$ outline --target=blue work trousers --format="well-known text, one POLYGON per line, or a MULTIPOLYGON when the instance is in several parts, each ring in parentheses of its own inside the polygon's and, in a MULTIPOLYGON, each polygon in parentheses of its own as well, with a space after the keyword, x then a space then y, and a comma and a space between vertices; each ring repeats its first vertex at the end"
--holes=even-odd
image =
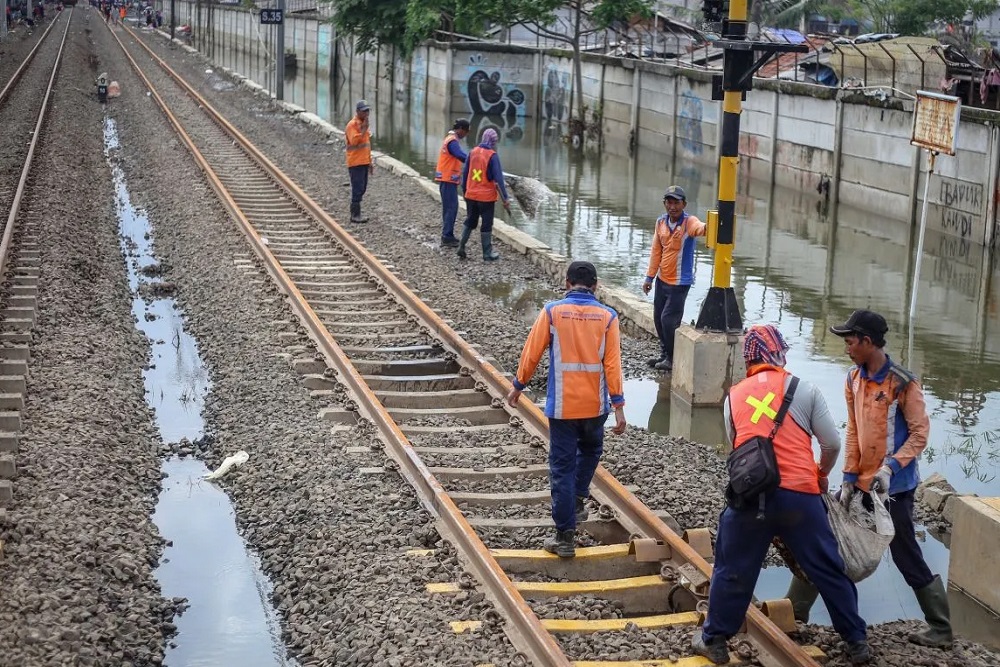
POLYGON ((356 204, 360 203, 367 189, 370 165, 361 165, 349 167, 349 173, 351 188, 351 203, 356 204))
POLYGON ((581 419, 549 419, 550 442, 549 453, 549 475, 552 503, 552 516, 557 530, 562 531, 576 529, 575 500, 577 496, 588 496, 591 482, 603 451, 604 427, 608 415, 602 415, 597 417, 581 419))
POLYGON ((675 332, 682 322, 686 300, 691 287, 690 285, 670 285, 656 278, 654 296, 654 325, 661 344, 661 358, 673 361, 675 332))
POLYGON ((454 183, 439 182, 439 189, 442 205, 442 228, 441 239, 454 239, 454 229, 458 211, 458 186, 454 183))
POLYGON ((719 637, 729 638, 737 633, 745 618, 769 545, 775 536, 779 536, 820 593, 829 611, 834 627, 845 641, 860 641, 866 639, 866 625, 858 612, 858 597, 855 585, 848 577, 826 514, 826 509, 820 496, 779 488, 767 498, 764 519, 757 519, 757 507, 739 510, 726 507, 720 518, 715 547, 715 560, 710 589, 708 615, 702 632, 707 643, 719 637))
POLYGON ((464 222, 464 227, 474 230, 478 227, 480 217, 482 221, 481 233, 489 235, 492 231, 495 214, 495 206, 496 202, 482 202, 466 198, 467 216, 464 222))

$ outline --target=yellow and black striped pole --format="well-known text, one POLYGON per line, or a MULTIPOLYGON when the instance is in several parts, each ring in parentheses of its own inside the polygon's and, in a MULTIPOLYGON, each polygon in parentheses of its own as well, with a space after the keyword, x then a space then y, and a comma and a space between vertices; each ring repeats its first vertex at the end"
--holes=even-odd
MULTIPOLYGON (((696 324, 697 328, 720 332, 741 331, 742 320, 731 281, 733 252, 735 244, 735 211, 739 158, 740 117, 742 109, 742 99, 746 89, 739 84, 753 64, 753 51, 746 49, 725 48, 722 84, 723 106, 718 182, 718 197, 717 210, 708 212, 708 246, 714 249, 713 276, 712 286, 703 304, 696 324)), ((747 25, 747 0, 730 0, 728 16, 723 36, 727 40, 745 40, 747 25)))

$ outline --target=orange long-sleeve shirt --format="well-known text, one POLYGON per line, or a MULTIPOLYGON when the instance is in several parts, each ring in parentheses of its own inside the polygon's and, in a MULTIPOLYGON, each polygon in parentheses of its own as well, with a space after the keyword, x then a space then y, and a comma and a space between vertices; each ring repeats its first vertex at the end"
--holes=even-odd
POLYGON ((650 281, 659 274, 660 281, 672 285, 690 285, 694 283, 695 267, 694 260, 695 238, 706 234, 706 224, 695 217, 684 212, 681 219, 675 224, 671 223, 668 214, 662 215, 656 222, 646 279, 650 281))
POLYGON ((547 398, 545 412, 546 417, 560 419, 586 419, 608 414, 610 404, 617 408, 624 405, 619 323, 616 311, 598 301, 590 291, 572 290, 561 300, 547 304, 536 320, 524 345, 514 384, 517 389, 525 389, 546 350, 550 353, 547 398))
POLYGON ((366 126, 363 132, 362 129, 361 120, 356 115, 347 125, 345 130, 347 165, 349 167, 371 165, 371 154, 370 131, 366 126))

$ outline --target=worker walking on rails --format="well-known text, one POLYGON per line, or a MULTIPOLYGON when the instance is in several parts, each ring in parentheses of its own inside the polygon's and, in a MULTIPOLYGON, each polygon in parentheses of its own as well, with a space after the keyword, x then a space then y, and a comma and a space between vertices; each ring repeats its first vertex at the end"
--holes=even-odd
MULTIPOLYGON (((913 374, 895 363, 884 351, 887 323, 881 315, 867 310, 856 310, 843 325, 830 327, 831 332, 844 338, 847 355, 856 364, 848 373, 845 389, 848 410, 844 480, 840 494, 840 501, 848 506, 855 493, 861 492, 864 505, 870 510, 876 500, 871 493, 889 494, 887 506, 896 532, 889 546, 893 561, 914 593, 929 627, 925 631, 909 634, 909 641, 920 645, 937 648, 949 648, 953 641, 947 592, 941 578, 930 571, 915 536, 913 516, 915 490, 919 482, 918 458, 927 445, 930 423, 921 386, 913 374)), ((788 594, 795 607, 797 618, 808 619, 809 610, 816 596, 812 585, 794 577, 788 594)))
POLYGON ((504 180, 503 170, 496 149, 498 135, 495 129, 487 128, 482 135, 481 143, 470 151, 464 167, 462 177, 467 213, 457 253, 460 258, 466 259, 466 243, 482 218, 481 236, 483 259, 487 261, 497 260, 501 256, 492 248, 492 232, 496 202, 499 194, 505 209, 510 212, 509 199, 504 180))
POLYGON ((458 212, 458 186, 463 174, 463 167, 468 157, 462 146, 462 141, 467 135, 470 129, 470 121, 464 118, 458 118, 444 139, 439 154, 434 178, 439 184, 439 189, 442 205, 442 221, 441 246, 448 247, 457 247, 460 241, 454 237, 454 227, 458 212))
POLYGON ((543 544, 545 550, 564 558, 574 557, 576 525, 589 517, 585 501, 603 450, 604 428, 610 408, 614 410, 616 422, 612 432, 619 435, 626 429, 621 361, 619 323, 616 311, 598 301, 594 294, 597 284, 597 270, 591 262, 575 261, 570 264, 566 277, 567 292, 564 298, 547 304, 537 318, 524 345, 513 386, 507 397, 509 405, 515 406, 547 348, 549 355, 548 387, 545 409, 550 431, 549 470, 553 519, 557 532, 543 544))
POLYGON ((706 234, 706 225, 696 217, 685 212, 686 194, 681 186, 673 185, 667 188, 663 199, 666 212, 657 219, 643 291, 647 295, 655 283, 654 300, 654 325, 660 341, 660 356, 647 360, 648 365, 663 371, 672 371, 675 334, 683 319, 685 303, 695 276, 695 238, 706 234))
POLYGON ((373 173, 374 167, 371 156, 371 138, 369 124, 370 107, 365 100, 359 100, 356 105, 356 114, 346 126, 345 131, 347 164, 349 172, 351 188, 351 201, 350 205, 351 223, 366 223, 369 219, 361 215, 361 203, 367 188, 369 175, 373 173))
POLYGON ((828 519, 821 494, 827 490, 827 475, 834 466, 840 451, 840 439, 829 409, 817 388, 784 370, 787 345, 775 326, 758 324, 746 333, 743 351, 748 377, 732 387, 724 404, 725 430, 735 453, 762 447, 772 450, 778 473, 774 489, 748 499, 736 493, 732 482, 727 489, 727 505, 719 520, 707 616, 702 630, 696 630, 691 642, 694 650, 718 665, 730 661, 727 640, 739 631, 747 612, 768 549, 774 537, 779 536, 811 581, 815 582, 827 605, 835 629, 847 643, 847 654, 854 665, 870 661, 865 622, 858 614, 858 595, 854 583, 849 579, 828 519), (812 436, 820 441, 821 455, 819 464, 813 459, 812 436))

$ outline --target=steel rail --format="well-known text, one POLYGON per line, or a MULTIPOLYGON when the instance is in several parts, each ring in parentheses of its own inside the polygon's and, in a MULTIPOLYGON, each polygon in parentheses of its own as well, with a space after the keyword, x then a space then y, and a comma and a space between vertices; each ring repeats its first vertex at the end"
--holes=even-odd
MULTIPOLYGON (((460 551, 516 628, 514 632, 536 664, 558 667, 572 667, 554 637, 546 630, 453 501, 414 451, 405 435, 392 419, 277 260, 264 243, 207 161, 117 36, 113 34, 128 59, 183 142, 188 148, 224 206, 235 219, 257 255, 280 289, 288 296, 291 307, 306 327, 329 364, 337 370, 342 381, 357 397, 362 413, 374 423, 387 442, 395 460, 400 464, 402 474, 417 492, 425 506, 444 524, 459 544, 460 551)), ((238 137, 245 150, 250 143, 212 109, 210 115, 215 122, 238 137)), ((280 184, 294 196, 306 197, 304 193, 286 177, 280 184)), ((208 103, 193 90, 187 90, 199 103, 209 110, 208 103)), ((151 51, 153 57, 177 80, 176 74, 151 51)), ((367 253, 351 239, 355 256, 367 253)), ((395 279, 386 269, 385 274, 395 279)))
MULTIPOLYGON (((6 266, 15 228, 15 224, 35 153, 44 123, 55 80, 58 73, 65 44, 72 18, 72 9, 63 9, 71 13, 66 21, 66 26, 44 95, 29 147, 11 205, 0 244, 0 276, 5 275, 6 266)), ((55 20, 46 31, 42 39, 55 24, 55 20)), ((41 44, 40 40, 35 49, 41 44)))
MULTIPOLYGON (((327 357, 340 372, 346 384, 371 406, 364 411, 390 442, 390 447, 398 456, 407 478, 430 505, 429 509, 443 520, 471 557, 473 567, 521 632, 521 639, 531 639, 531 653, 537 665, 570 665, 565 656, 528 606, 444 490, 415 453, 403 434, 383 410, 380 402, 371 391, 307 304, 302 304, 301 311, 313 314, 303 318, 327 357)), ((243 150, 284 189, 352 255, 443 341, 452 348, 460 359, 482 378, 495 395, 505 396, 511 385, 505 377, 385 266, 372 257, 364 247, 248 140, 195 90, 139 39, 135 40, 201 108, 211 119, 240 144, 243 150)), ((698 553, 601 466, 594 477, 594 487, 612 502, 615 510, 647 536, 662 540, 679 557, 710 577, 712 568, 698 553)), ((747 633, 760 652, 763 665, 775 667, 819 667, 817 663, 759 610, 751 605, 747 615, 747 633)), ((241 223, 258 255, 278 282, 288 294, 299 292, 219 183, 220 197, 241 223)), ((548 436, 548 422, 541 410, 531 402, 521 401, 517 409, 529 430, 544 438, 548 436)), ((214 174, 202 157, 197 160, 206 174, 214 174)), ((153 92, 166 114, 172 118, 159 96, 153 92)), ((193 153, 200 155, 189 139, 185 139, 193 153)), ((184 131, 172 120, 179 133, 184 131)))
POLYGON ((50 32, 58 21, 59 15, 49 25, 28 54, 25 59, 12 76, 4 88, 0 92, 0 104, 2 104, 7 96, 21 77, 50 32))

